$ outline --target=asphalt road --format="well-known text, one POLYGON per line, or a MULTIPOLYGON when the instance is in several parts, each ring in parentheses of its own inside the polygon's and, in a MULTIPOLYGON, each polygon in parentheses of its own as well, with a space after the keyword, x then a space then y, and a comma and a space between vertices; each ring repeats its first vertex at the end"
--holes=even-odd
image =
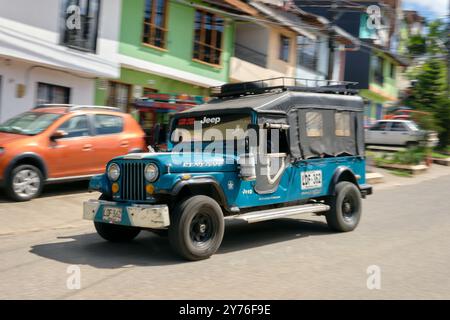
POLYGON ((308 215, 251 225, 228 223, 223 243, 219 252, 208 260, 194 263, 180 261, 170 250, 167 239, 143 232, 134 242, 126 244, 109 244, 97 236, 91 223, 81 220, 81 202, 97 195, 84 193, 85 184, 52 187, 42 198, 26 203, 11 203, 0 196, 0 299, 97 299, 102 298, 151 299, 345 299, 397 298, 402 299, 450 299, 450 170, 446 168, 427 178, 405 178, 377 188, 375 194, 364 201, 363 218, 358 229, 350 233, 341 234, 330 232, 322 218, 308 215), (381 289, 368 290, 367 285, 367 268, 374 265, 379 268, 381 289), (79 266, 81 289, 68 289, 66 280, 74 274, 67 272, 70 265, 79 266))

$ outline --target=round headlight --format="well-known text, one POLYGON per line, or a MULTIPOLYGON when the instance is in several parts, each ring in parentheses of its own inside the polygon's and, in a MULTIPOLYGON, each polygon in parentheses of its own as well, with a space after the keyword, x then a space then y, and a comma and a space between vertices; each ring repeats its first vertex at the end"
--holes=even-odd
POLYGON ((159 172, 158 168, 155 164, 149 163, 151 164, 146 165, 144 172, 146 180, 149 182, 153 182, 157 180, 159 172))
POLYGON ((120 175, 120 168, 118 164, 114 163, 112 163, 108 168, 108 176, 111 181, 116 181, 119 179, 120 175))

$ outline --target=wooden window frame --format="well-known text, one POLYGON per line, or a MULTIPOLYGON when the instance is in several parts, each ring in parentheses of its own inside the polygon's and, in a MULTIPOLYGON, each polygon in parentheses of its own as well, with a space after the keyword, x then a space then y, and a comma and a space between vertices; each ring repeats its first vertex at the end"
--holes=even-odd
POLYGON ((208 65, 216 68, 222 66, 223 58, 225 31, 225 19, 218 15, 209 11, 200 9, 196 9, 195 15, 194 28, 194 43, 192 56, 193 56, 192 60, 199 63, 208 65), (208 62, 204 60, 204 48, 207 47, 212 51, 219 51, 219 63, 208 62), (211 44, 205 43, 206 33, 205 22, 207 14, 211 14, 213 17, 211 24, 213 30, 211 32, 211 44), (217 41, 217 31, 214 27, 216 26, 216 17, 220 18, 223 22, 223 28, 221 41, 220 48, 215 45, 217 41), (197 12, 201 13, 200 40, 197 40, 195 35, 197 19, 197 12), (194 57, 196 43, 199 47, 199 57, 197 58, 194 57))
MULTIPOLYGON (((131 109, 132 95, 133 85, 131 84, 120 81, 110 80, 108 83, 107 90, 106 105, 110 106, 114 106, 113 105, 110 101, 111 96, 110 92, 111 86, 112 84, 119 85, 127 86, 128 87, 127 104, 124 111, 128 113, 129 113, 131 109)), ((115 87, 114 90, 114 96, 116 93, 117 87, 115 87)))
POLYGON ((145 9, 149 0, 145 0, 144 5, 144 16, 143 20, 142 41, 142 45, 164 51, 167 51, 168 35, 168 30, 167 26, 168 22, 169 0, 164 0, 164 17, 163 28, 155 24, 158 0, 152 0, 152 5, 150 15, 150 22, 146 22, 145 9), (163 46, 157 46, 155 37, 157 29, 163 32, 163 46), (146 25, 149 27, 149 31, 148 38, 149 42, 145 42, 144 39, 146 35, 145 30, 146 25))

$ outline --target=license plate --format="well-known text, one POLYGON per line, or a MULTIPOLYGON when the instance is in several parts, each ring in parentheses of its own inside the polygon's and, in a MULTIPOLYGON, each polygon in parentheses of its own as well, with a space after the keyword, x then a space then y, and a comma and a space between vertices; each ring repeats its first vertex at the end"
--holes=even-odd
POLYGON ((103 210, 103 221, 105 221, 109 223, 115 223, 117 224, 121 222, 122 218, 122 208, 110 207, 105 207, 103 210))
POLYGON ((322 186, 322 171, 320 170, 315 170, 313 171, 306 171, 301 173, 301 186, 302 190, 306 190, 310 189, 321 188, 322 186))

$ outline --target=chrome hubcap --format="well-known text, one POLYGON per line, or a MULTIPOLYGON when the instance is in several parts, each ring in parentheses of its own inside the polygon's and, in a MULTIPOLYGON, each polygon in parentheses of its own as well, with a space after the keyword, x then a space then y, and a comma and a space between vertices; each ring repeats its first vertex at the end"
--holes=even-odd
POLYGON ((32 170, 27 169, 17 172, 13 179, 13 189, 15 193, 19 196, 23 197, 27 197, 35 195, 38 191, 41 183, 40 179, 37 173, 32 170))

